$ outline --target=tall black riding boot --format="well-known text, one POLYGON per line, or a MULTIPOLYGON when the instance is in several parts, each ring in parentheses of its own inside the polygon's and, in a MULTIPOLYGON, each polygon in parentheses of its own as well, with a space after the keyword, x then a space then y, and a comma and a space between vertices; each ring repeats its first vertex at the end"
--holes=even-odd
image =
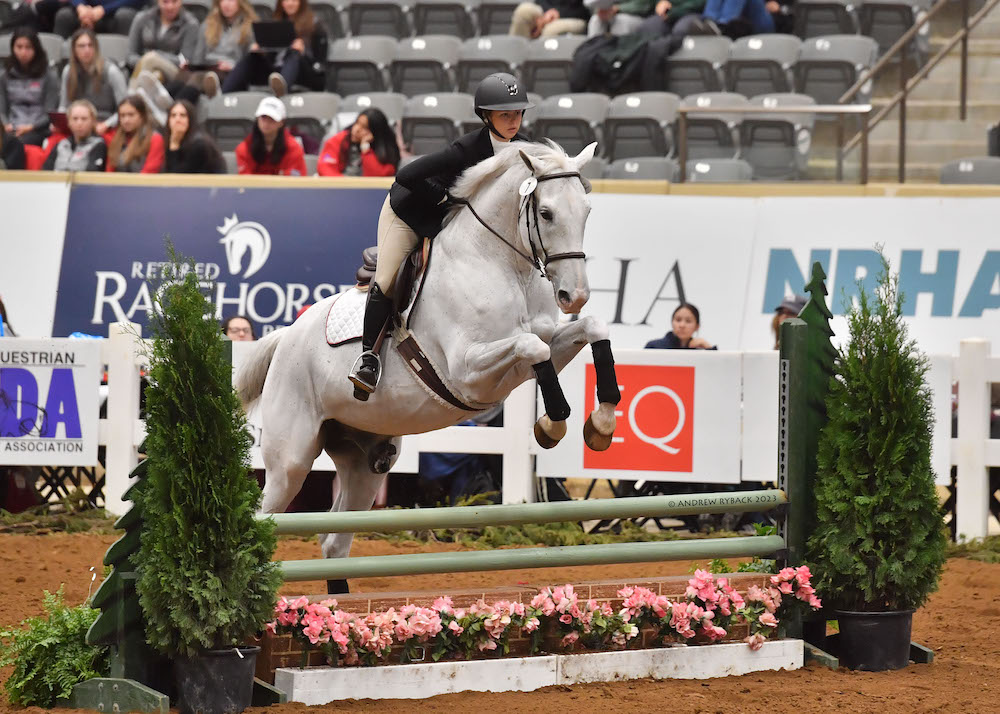
POLYGON ((384 294, 378 285, 372 280, 367 300, 364 319, 362 341, 362 353, 359 366, 356 362, 356 369, 349 376, 350 381, 360 390, 367 394, 374 393, 381 373, 381 365, 379 357, 374 351, 374 346, 380 332, 390 316, 392 309, 392 299, 384 294))

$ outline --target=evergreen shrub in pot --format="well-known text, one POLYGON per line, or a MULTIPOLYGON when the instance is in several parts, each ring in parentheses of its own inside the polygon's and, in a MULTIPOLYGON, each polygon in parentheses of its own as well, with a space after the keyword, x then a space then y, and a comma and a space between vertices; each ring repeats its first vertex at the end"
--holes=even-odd
POLYGON ((174 278, 156 287, 151 315, 150 385, 147 391, 147 423, 148 486, 142 499, 145 516, 137 565, 140 575, 137 587, 146 624, 146 638, 152 647, 173 660, 178 689, 178 705, 183 713, 219 714, 240 711, 250 704, 257 647, 246 647, 271 618, 281 577, 272 558, 276 543, 272 521, 255 520, 262 492, 249 474, 249 449, 251 442, 241 405, 231 386, 231 368, 224 341, 191 264, 181 264, 169 245, 174 278))
POLYGON ((911 614, 936 590, 945 559, 946 536, 931 465, 932 399, 924 378, 929 365, 908 335, 902 312, 904 297, 898 290, 898 279, 884 258, 874 297, 861 286, 858 301, 848 312, 849 342, 839 350, 827 402, 828 422, 820 438, 815 489, 817 510, 816 526, 808 545, 808 559, 813 563, 817 589, 826 604, 833 607, 840 623, 840 663, 853 669, 873 671, 906 667, 909 660, 911 614))

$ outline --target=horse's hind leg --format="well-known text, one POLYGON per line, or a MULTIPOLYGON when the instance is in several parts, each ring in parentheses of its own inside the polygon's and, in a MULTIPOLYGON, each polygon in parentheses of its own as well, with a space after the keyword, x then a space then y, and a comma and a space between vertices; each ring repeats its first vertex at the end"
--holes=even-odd
MULTIPOLYGON (((401 438, 354 432, 349 439, 342 437, 334 442, 328 442, 327 450, 336 465, 339 490, 331 511, 335 512, 369 510, 386 478, 386 473, 397 458, 401 438)), ((345 558, 349 555, 354 533, 330 533, 319 537, 324 558, 345 558)), ((328 592, 332 594, 349 592, 346 578, 327 580, 328 592)))

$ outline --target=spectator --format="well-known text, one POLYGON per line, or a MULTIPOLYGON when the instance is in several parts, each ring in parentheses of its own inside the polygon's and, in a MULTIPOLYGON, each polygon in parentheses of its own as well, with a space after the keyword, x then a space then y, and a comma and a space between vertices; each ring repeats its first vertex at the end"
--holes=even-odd
POLYGON ((192 104, 186 100, 178 100, 169 108, 166 133, 164 173, 225 173, 225 164, 222 156, 215 144, 196 124, 196 113, 192 104))
POLYGON ((139 95, 133 95, 122 101, 118 107, 118 127, 109 145, 108 152, 107 171, 112 172, 145 173, 159 173, 163 167, 165 156, 163 136, 158 132, 144 100, 139 95))
POLYGON ((584 0, 586 6, 590 8, 592 12, 588 25, 587 34, 591 37, 607 33, 618 36, 630 34, 638 31, 645 18, 653 14, 657 0, 624 0, 620 3, 615 3, 611 0, 584 0))
POLYGON ((774 349, 778 349, 780 340, 780 324, 790 317, 797 317, 805 306, 807 299, 805 296, 797 295, 791 295, 785 297, 781 304, 775 308, 775 314, 771 323, 771 328, 774 338, 774 349))
POLYGON ((70 3, 60 3, 60 7, 54 17, 54 32, 67 39, 79 28, 85 28, 100 33, 113 33, 128 35, 132 23, 137 13, 145 5, 145 0, 70 0, 70 3))
POLYGON ((40 146, 49 134, 49 113, 56 110, 59 100, 59 81, 54 71, 49 68, 47 55, 41 45, 37 33, 32 29, 24 27, 15 30, 10 39, 10 55, 6 60, 4 69, 0 74, 0 119, 7 133, 16 136, 24 144, 40 146))
POLYGON ((399 163, 400 154, 395 135, 384 113, 374 107, 361 112, 350 127, 331 137, 324 145, 318 160, 318 174, 322 176, 394 176, 399 163))
POLYGON ((734 40, 753 34, 774 33, 776 28, 774 18, 763 0, 707 0, 702 15, 709 32, 727 36, 734 40))
POLYGON ((523 2, 517 6, 513 12, 509 34, 532 38, 543 36, 554 36, 562 34, 581 34, 585 32, 590 15, 582 0, 539 0, 539 2, 523 2))
POLYGON ((106 61, 101 54, 96 34, 90 28, 79 28, 70 39, 71 58, 63 70, 60 98, 61 111, 78 99, 87 99, 96 107, 98 120, 97 133, 103 135, 117 124, 117 107, 127 94, 126 80, 122 72, 115 63, 106 61))
POLYGON ((264 97, 256 110, 256 121, 250 134, 237 148, 235 152, 239 174, 302 176, 307 174, 303 148, 285 127, 286 110, 281 100, 275 97, 264 97))
POLYGON ((17 137, 6 132, 3 123, 0 123, 0 170, 21 170, 25 169, 25 163, 26 159, 24 145, 17 137))
POLYGON ((137 79, 142 71, 154 73, 162 81, 172 80, 188 62, 193 59, 197 46, 199 25, 193 15, 183 7, 182 0, 157 0, 157 5, 143 11, 136 16, 129 33, 129 64, 134 67, 132 77, 137 79))
POLYGON ((252 324, 249 319, 241 315, 235 315, 228 318, 222 323, 221 328, 222 333, 232 341, 252 341, 256 340, 256 335, 252 324))
POLYGON ((327 56, 328 39, 325 28, 316 18, 309 5, 308 0, 278 0, 272 18, 276 21, 290 21, 294 23, 296 38, 289 47, 277 53, 261 51, 255 42, 251 47, 251 51, 238 62, 222 84, 222 92, 244 91, 252 84, 263 84, 265 79, 277 97, 284 96, 293 85, 299 84, 314 90, 321 90, 325 83, 325 75, 321 63, 327 56))
POLYGON ((43 170, 68 171, 104 171, 107 157, 107 147, 103 138, 95 133, 97 122, 96 110, 90 101, 82 99, 72 103, 67 113, 67 119, 71 135, 61 140, 50 152, 43 166, 43 170))
POLYGON ((700 16, 705 6, 705 0, 659 0, 654 9, 654 13, 645 19, 639 27, 638 32, 654 36, 660 36, 671 35, 673 39, 670 43, 670 53, 679 49, 683 38, 689 34, 704 34, 705 28, 700 16))
POLYGON ((645 349, 718 349, 703 338, 693 336, 700 326, 700 313, 696 307, 683 301, 674 311, 672 315, 672 331, 667 333, 663 338, 652 340, 645 345, 645 349))
POLYGON ((195 62, 199 64, 215 63, 215 70, 206 72, 203 76, 203 89, 206 96, 213 97, 221 90, 220 76, 226 76, 243 57, 247 55, 253 42, 252 23, 260 19, 248 0, 213 0, 213 6, 200 28, 195 56, 195 62))

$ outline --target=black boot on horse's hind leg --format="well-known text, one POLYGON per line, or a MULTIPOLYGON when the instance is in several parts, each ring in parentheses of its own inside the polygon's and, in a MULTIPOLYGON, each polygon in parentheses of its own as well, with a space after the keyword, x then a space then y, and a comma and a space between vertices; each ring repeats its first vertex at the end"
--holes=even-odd
POLYGON ((327 590, 328 594, 349 594, 349 587, 346 579, 338 579, 336 580, 327 580, 327 590))
POLYGON ((355 388, 354 396, 361 401, 366 401, 369 395, 375 391, 381 374, 381 364, 378 356, 374 351, 375 344, 392 310, 392 299, 384 294, 378 285, 373 281, 369 289, 364 318, 362 341, 362 354, 349 377, 355 388))

